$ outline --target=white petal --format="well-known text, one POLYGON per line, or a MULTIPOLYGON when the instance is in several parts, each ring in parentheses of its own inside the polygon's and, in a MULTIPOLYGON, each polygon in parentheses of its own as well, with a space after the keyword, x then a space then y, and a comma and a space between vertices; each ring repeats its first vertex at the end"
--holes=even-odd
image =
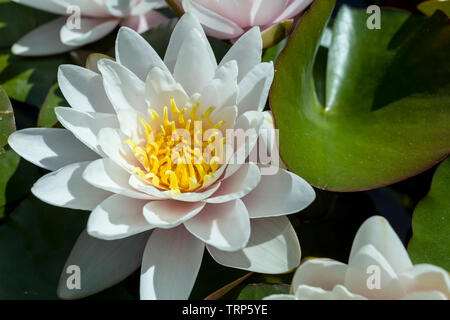
POLYGON ((87 167, 83 174, 83 178, 92 185, 98 188, 132 198, 137 199, 150 200, 154 200, 155 198, 132 189, 128 182, 130 177, 130 174, 110 159, 98 159, 98 160, 91 162, 87 167))
POLYGON ((294 295, 282 294, 272 294, 274 295, 270 295, 262 299, 263 300, 296 300, 296 299, 294 295))
POLYGON ((173 200, 161 200, 159 201, 152 201, 146 204, 143 210, 143 214, 148 223, 152 224, 159 228, 164 228, 166 229, 176 227, 199 213, 204 207, 206 203, 198 202, 189 203, 173 200))
POLYGON ((410 293, 418 291, 439 291, 445 295, 450 299, 450 279, 449 275, 447 271, 439 267, 433 265, 425 264, 419 264, 414 266, 400 274, 400 278, 402 282, 406 292, 410 293))
POLYGON ((74 135, 76 137, 87 146, 94 151, 102 155, 101 151, 99 151, 97 140, 97 136, 100 130, 104 128, 118 128, 119 124, 116 115, 105 113, 90 113, 78 111, 72 108, 60 107, 55 108, 55 113, 60 123, 67 129, 71 131, 74 135))
POLYGON ((199 19, 201 23, 205 29, 206 33, 211 36, 220 39, 233 39, 239 36, 244 33, 244 30, 237 24, 231 20, 216 13, 203 6, 195 1, 183 0, 183 7, 185 11, 190 13, 199 19))
POLYGON ((306 8, 313 0, 293 0, 289 5, 278 18, 274 20, 273 24, 275 24, 290 18, 294 17, 306 8))
MULTIPOLYGON (((205 44, 209 44, 205 34, 202 27, 197 19, 188 13, 182 16, 176 25, 173 31, 165 54, 164 61, 170 71, 173 71, 176 63, 178 59, 180 49, 184 41, 193 30, 197 30, 201 35, 205 44)), ((210 45, 206 45, 210 62, 212 65, 217 66, 217 63, 214 54, 210 45)))
POLYGON ((325 290, 332 290, 337 285, 343 285, 345 281, 345 276, 347 269, 347 265, 337 261, 326 259, 312 259, 303 263, 297 270, 292 281, 292 288, 294 289, 301 285, 307 285, 313 287, 319 287, 325 290))
POLYGON ((180 83, 189 95, 196 93, 200 93, 205 86, 210 83, 215 73, 216 63, 209 59, 209 43, 204 40, 201 33, 194 28, 187 36, 180 48, 177 60, 174 69, 174 77, 176 81, 180 83))
POLYGON ((448 300, 448 296, 447 298, 442 292, 436 291, 417 291, 419 292, 414 292, 407 295, 401 298, 403 299, 400 300, 448 300))
POLYGON ((141 37, 138 33, 131 29, 123 26, 118 32, 115 49, 117 62, 121 64, 138 76, 142 81, 146 80, 148 74, 152 68, 157 67, 165 71, 169 71, 160 57, 145 39, 141 37))
POLYGON ((146 119, 147 116, 134 110, 128 109, 123 110, 119 110, 117 113, 117 117, 119 122, 121 132, 130 139, 134 141, 137 145, 145 145, 146 141, 145 130, 139 120, 139 118, 146 119))
MULTIPOLYGON (((96 17, 110 17, 111 15, 106 8, 103 0, 76 0, 76 1, 75 5, 79 6, 81 9, 81 15, 83 16, 96 17)), ((64 2, 68 0, 58 0, 56 1, 60 1, 64 2)))
POLYGON ((131 12, 131 10, 141 1, 139 0, 130 0, 126 1, 116 0, 108 0, 104 2, 104 4, 109 13, 117 17, 123 17, 128 16, 131 12))
POLYGON ((143 81, 138 78, 135 74, 120 64, 108 59, 103 59, 98 62, 98 67, 103 77, 103 82, 106 93, 110 100, 116 111, 123 109, 134 109, 143 113, 147 113, 147 106, 145 102, 145 85, 143 81))
POLYGON ((32 163, 47 170, 56 170, 72 163, 98 159, 99 156, 76 139, 71 132, 65 129, 51 128, 29 128, 14 132, 9 136, 8 141, 9 145, 21 156, 32 163))
POLYGON ((119 23, 119 20, 114 20, 80 17, 80 28, 74 28, 66 24, 61 28, 60 33, 60 38, 62 43, 69 46, 82 46, 96 41, 102 38, 114 30, 119 23))
MULTIPOLYGON (((150 11, 143 14, 131 15, 121 20, 120 26, 128 27, 141 34, 169 20, 167 17, 157 11, 150 11)), ((145 3, 144 1, 140 3, 145 3)))
POLYGON ((283 169, 279 169, 275 175, 263 175, 261 181, 255 189, 242 199, 248 208, 250 217, 255 218, 283 215, 294 213, 302 210, 314 201, 315 197, 315 193, 312 187, 305 181, 294 173, 287 171, 283 169))
POLYGON ((64 4, 57 1, 51 0, 38 0, 40 1, 32 0, 12 0, 15 2, 19 4, 31 7, 40 10, 62 15, 67 15, 66 11, 67 7, 64 4))
POLYGON ((75 49, 75 47, 66 45, 61 42, 59 34, 61 28, 66 24, 66 17, 58 18, 40 26, 24 36, 20 39, 12 46, 11 50, 13 54, 24 56, 39 56, 52 55, 69 51, 75 49))
POLYGON ((274 75, 274 71, 273 62, 268 63, 262 63, 257 65, 248 73, 245 76, 239 84, 239 95, 238 99, 239 113, 241 114, 247 111, 255 110, 258 111, 263 111, 265 106, 274 75))
POLYGON ((257 187, 261 180, 261 175, 259 169, 257 165, 252 163, 248 163, 241 165, 240 169, 232 176, 222 181, 222 184, 219 190, 211 197, 205 200, 205 202, 212 203, 221 203, 230 201, 236 199, 240 199, 248 194, 257 187))
POLYGON ((75 65, 60 65, 58 72, 58 80, 59 86, 65 98, 72 108, 79 111, 92 112, 112 113, 115 111, 106 95, 103 85, 103 81, 101 76, 95 72, 75 65))
POLYGON ((145 181, 144 181, 139 177, 135 175, 131 175, 129 180, 129 184, 135 189, 152 197, 156 199, 163 200, 168 199, 171 197, 169 195, 170 191, 163 191, 157 188, 145 181))
POLYGON ((117 240, 102 240, 89 236, 86 231, 83 231, 72 250, 63 269, 59 282, 57 292, 59 297, 63 299, 76 299, 85 297, 94 294, 110 287, 122 281, 139 268, 141 264, 143 251, 149 235, 148 233, 142 233, 135 236, 117 240), (69 289, 68 284, 72 284, 73 280, 73 271, 67 273, 69 266, 79 266, 81 274, 80 282, 80 289, 69 289))
POLYGON ((204 200, 210 197, 219 189, 220 189, 221 183, 222 182, 217 182, 203 191, 191 192, 182 193, 178 195, 169 194, 171 198, 176 200, 188 202, 195 202, 204 200))
POLYGON ((90 215, 87 225, 87 232, 94 237, 106 240, 113 240, 127 237, 155 228, 144 219, 142 212, 143 208, 147 202, 146 200, 139 200, 115 194, 106 199, 95 208, 90 215))
POLYGON ((34 195, 41 200, 52 205, 73 209, 88 210, 92 210, 105 199, 111 195, 111 193, 94 187, 86 182, 82 177, 83 172, 90 161, 68 165, 56 171, 45 175, 38 180, 33 186, 31 190, 34 195))
POLYGON ((152 300, 187 299, 194 285, 202 260, 204 248, 204 244, 189 233, 183 226, 166 230, 160 229, 156 229, 152 234, 149 239, 145 249, 141 271, 140 290, 140 297, 144 300, 152 300))
POLYGON ((351 293, 347 288, 339 284, 330 291, 324 290, 321 288, 317 288, 305 285, 300 285, 296 290, 296 296, 297 300, 368 300, 364 297, 356 294, 351 293))
POLYGON ((239 75, 238 76, 238 83, 242 80, 246 74, 250 72, 253 68, 261 62, 262 48, 262 40, 259 28, 258 27, 254 27, 243 35, 233 46, 224 57, 220 63, 219 66, 223 65, 229 61, 236 60, 238 64, 239 75))
POLYGON ((366 297, 370 299, 399 299, 405 294, 398 276, 388 262, 374 246, 370 244, 361 248, 357 253, 350 257, 344 285, 352 292, 366 297), (379 288, 372 288, 371 285, 376 285, 376 279, 379 278, 379 288))
POLYGON ((287 272, 297 267, 300 262, 300 247, 296 233, 289 221, 286 217, 275 217, 273 218, 255 219, 251 220, 251 236, 247 247, 242 250, 235 252, 228 252, 222 251, 210 246, 207 247, 214 260, 223 265, 245 270, 262 273, 275 274, 287 272))
POLYGON ((386 219, 380 216, 373 216, 365 221, 361 226, 358 231, 353 242, 350 258, 355 254, 363 247, 368 244, 373 245, 385 258, 396 272, 399 273, 413 266, 405 248, 395 232, 386 219))
POLYGON ((244 204, 238 199, 232 201, 220 204, 207 204, 205 208, 196 216, 185 222, 186 228, 195 236, 207 244, 223 251, 236 251, 244 248, 248 243, 250 236, 250 222, 247 211, 244 204))

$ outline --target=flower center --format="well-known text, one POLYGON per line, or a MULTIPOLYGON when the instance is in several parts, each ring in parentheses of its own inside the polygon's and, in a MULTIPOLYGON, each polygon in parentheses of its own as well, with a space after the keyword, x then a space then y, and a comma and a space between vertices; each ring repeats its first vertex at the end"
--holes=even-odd
POLYGON ((125 141, 131 148, 135 157, 142 166, 135 168, 132 173, 137 175, 142 179, 161 189, 170 190, 176 194, 184 192, 190 192, 207 185, 214 178, 214 174, 219 167, 223 158, 223 148, 225 141, 219 129, 226 121, 213 122, 210 117, 215 108, 210 106, 198 119, 196 115, 199 106, 199 102, 190 108, 186 107, 180 110, 177 106, 175 100, 171 98, 171 109, 166 106, 163 109, 162 121, 159 114, 153 109, 148 109, 151 119, 149 123, 140 117, 139 121, 145 131, 145 143, 138 145, 133 139, 125 141), (203 125, 210 130, 208 136, 203 135, 203 125))

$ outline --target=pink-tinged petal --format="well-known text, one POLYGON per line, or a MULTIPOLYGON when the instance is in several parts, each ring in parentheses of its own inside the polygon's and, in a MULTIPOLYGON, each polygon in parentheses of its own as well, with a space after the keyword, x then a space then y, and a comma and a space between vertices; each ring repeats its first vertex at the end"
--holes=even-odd
MULTIPOLYGON (((165 54, 164 61, 167 66, 169 70, 173 72, 176 63, 178 59, 180 49, 184 41, 187 37, 193 30, 197 30, 202 37, 205 44, 209 43, 204 32, 202 27, 197 19, 188 13, 182 16, 176 25, 173 31, 165 54)), ((217 66, 216 59, 211 47, 208 45, 206 45, 210 62, 212 65, 217 66)))
POLYGON ((130 173, 129 173, 110 159, 98 159, 98 160, 91 162, 87 167, 83 174, 83 178, 89 183, 94 186, 101 189, 125 196, 130 198, 146 200, 155 200, 155 198, 146 194, 133 189, 129 184, 130 173))
POLYGON ((385 258, 398 275, 403 271, 412 267, 411 261, 404 246, 399 238, 386 219, 380 216, 373 216, 364 222, 359 229, 354 239, 350 256, 350 261, 353 255, 357 253, 361 248, 369 244, 373 245, 385 258))
POLYGON ((103 77, 103 82, 106 93, 113 106, 116 111, 124 109, 129 109, 136 110, 145 114, 147 113, 147 106, 145 100, 145 83, 141 80, 132 72, 120 64, 108 59, 103 59, 98 62, 98 67, 103 77))
POLYGON ((167 4, 165 0, 150 0, 145 1, 142 1, 137 4, 137 6, 133 7, 131 11, 131 15, 140 15, 145 13, 149 11, 165 7, 167 7, 167 4))
POLYGON ((113 113, 114 111, 113 107, 106 95, 103 85, 102 77, 97 73, 85 68, 74 65, 61 65, 58 70, 58 84, 64 96, 71 107, 76 110, 86 112, 92 112, 113 113))
POLYGON ((143 210, 143 215, 148 222, 156 227, 166 229, 176 227, 201 212, 205 205, 205 203, 197 202, 188 203, 174 200, 162 200, 160 201, 152 201, 146 204, 143 210))
POLYGON ((247 247, 236 252, 228 252, 217 249, 211 246, 207 246, 209 252, 216 262, 223 265, 236 268, 260 273, 277 274, 287 272, 293 269, 299 265, 301 256, 300 245, 295 231, 289 221, 286 217, 275 217, 273 218, 251 219, 251 235, 247 247))
POLYGON ((77 138, 92 150, 102 155, 104 155, 99 148, 97 140, 97 136, 100 130, 104 128, 118 128, 119 124, 116 115, 107 113, 90 113, 78 111, 72 108, 62 107, 55 108, 55 113, 60 123, 67 129, 73 133, 76 138, 77 138))
POLYGON ((425 264, 418 264, 406 270, 400 274, 400 278, 407 293, 411 293, 423 291, 439 291, 450 300, 450 279, 449 275, 447 271, 439 267, 433 265, 425 264))
POLYGON ((275 24, 285 20, 296 16, 297 15, 309 6, 309 4, 314 0, 293 0, 289 5, 273 22, 273 24, 275 24))
POLYGON ((402 287, 401 281, 390 264, 373 245, 369 244, 359 249, 357 253, 350 257, 345 280, 345 287, 353 293, 361 295, 370 299, 398 299, 405 295, 405 291, 402 287))
POLYGON ((189 233, 182 225, 178 227, 170 229, 158 229, 154 230, 147 243, 144 253, 141 271, 140 288, 140 298, 144 300, 170 300, 175 299, 180 300, 184 300, 188 299, 195 282, 202 260, 204 248, 204 244, 189 233))
POLYGON ((262 40, 259 28, 258 27, 254 27, 243 35, 232 47, 227 53, 222 60, 218 66, 221 66, 228 62, 235 59, 238 64, 239 75, 238 76, 238 83, 257 65, 261 63, 262 49, 262 40))
POLYGON ((90 215, 87 225, 87 233, 93 237, 106 240, 113 240, 120 239, 153 229, 154 227, 145 220, 142 213, 143 208, 148 201, 144 200, 139 200, 116 194, 106 199, 95 208, 90 215))
POLYGON ((50 12, 56 14, 65 15, 67 14, 66 9, 67 11, 67 4, 64 3, 59 1, 49 0, 38 0, 40 1, 32 0, 12 0, 15 2, 19 4, 31 7, 36 9, 45 11, 50 12))
POLYGON ((219 204, 207 204, 202 212, 185 222, 186 228, 195 236, 207 244, 223 251, 235 251, 243 249, 248 243, 250 236, 250 222, 247 211, 244 204, 239 199, 228 202, 219 204))
POLYGON ((146 13, 138 15, 132 15, 125 18, 121 20, 120 25, 123 26, 128 27, 134 30, 139 33, 143 33, 149 30, 154 28, 162 23, 169 21, 167 17, 157 11, 150 11, 146 13))
POLYGON ((143 251, 150 233, 144 233, 118 240, 102 240, 89 236, 86 231, 83 231, 77 241, 72 250, 62 271, 58 286, 57 293, 60 298, 65 299, 79 299, 96 293, 113 286, 126 278, 139 268, 141 264, 143 251), (81 272, 80 283, 80 289, 69 289, 68 283, 72 284, 73 272, 69 272, 68 266, 78 266, 81 272))
POLYGON ((99 158, 99 155, 91 150, 74 137, 72 133, 66 129, 52 128, 29 128, 17 131, 10 135, 8 139, 8 143, 20 156, 34 164, 45 169, 53 171, 75 162, 91 161, 99 158))
POLYGON ((237 199, 241 199, 248 194, 257 187, 261 180, 261 176, 260 171, 257 165, 253 163, 246 163, 241 165, 234 175, 222 181, 222 184, 220 188, 214 195, 204 201, 210 203, 222 203, 237 199))
POLYGON ((118 32, 115 49, 117 62, 121 64, 138 76, 143 81, 145 81, 150 70, 156 67, 166 71, 169 71, 162 60, 156 52, 145 39, 140 36, 136 31, 126 27, 122 27, 118 32))
POLYGON ((131 12, 131 10, 142 0, 130 0, 126 1, 116 0, 108 0, 104 2, 104 4, 109 13, 114 16, 119 17, 123 17, 128 16, 131 12))
POLYGON ((284 215, 295 213, 304 209, 314 201, 315 197, 315 193, 312 187, 304 180, 295 174, 280 168, 275 175, 262 175, 261 181, 255 189, 242 199, 247 207, 251 218, 257 218, 284 215))
POLYGON ((318 288, 306 285, 300 285, 296 290, 296 299, 299 300, 367 300, 367 298, 363 296, 350 292, 347 288, 341 285, 338 285, 331 290, 325 290, 321 288, 318 288))
POLYGON ((84 16, 98 18, 102 18, 111 17, 111 15, 106 8, 104 2, 104 0, 76 0, 75 4, 73 0, 56 0, 60 2, 65 2, 69 5, 75 5, 80 7, 81 11, 81 15, 84 16))
POLYGON ((292 286, 291 290, 294 292, 299 285, 307 285, 313 287, 318 287, 327 290, 332 290, 337 285, 343 285, 345 281, 345 276, 347 269, 347 265, 337 261, 326 259, 312 259, 303 263, 297 270, 292 281, 292 286))
POLYGON ((83 210, 92 210, 103 201, 107 198, 112 195, 111 193, 97 188, 86 182, 82 177, 83 172, 90 162, 83 162, 68 165, 58 170, 45 175, 38 180, 33 186, 31 190, 34 195, 41 200, 52 205, 67 208, 83 210))
POLYGON ((239 95, 237 104, 239 108, 239 114, 249 111, 263 111, 265 106, 274 75, 274 71, 273 62, 268 63, 262 63, 257 65, 248 73, 245 76, 239 84, 239 95))
POLYGON ((71 28, 67 23, 62 27, 60 31, 60 38, 62 42, 66 45, 71 46, 82 46, 96 41, 102 38, 114 30, 119 23, 119 20, 115 19, 106 19, 88 18, 82 17, 80 21, 80 28, 71 28))
POLYGON ((291 0, 268 0, 259 2, 253 9, 251 18, 250 25, 255 26, 253 25, 263 26, 272 24, 274 20, 282 13, 287 6, 291 0))
POLYGON ((233 39, 238 37, 244 33, 244 29, 240 27, 237 23, 203 6, 195 1, 183 0, 183 6, 184 10, 194 15, 200 22, 204 28, 206 33, 211 36, 220 39, 233 39))
POLYGON ((42 25, 25 35, 14 44, 11 49, 12 53, 16 55, 27 56, 42 56, 58 54, 75 49, 75 47, 67 45, 61 42, 59 32, 66 22, 66 18, 58 18, 52 21, 42 25))

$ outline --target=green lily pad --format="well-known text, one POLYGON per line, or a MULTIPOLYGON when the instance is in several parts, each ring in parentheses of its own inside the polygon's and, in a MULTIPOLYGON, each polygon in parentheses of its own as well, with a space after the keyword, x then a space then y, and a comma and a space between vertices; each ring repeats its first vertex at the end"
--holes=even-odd
POLYGON ((37 125, 40 127, 46 127, 51 128, 58 124, 58 120, 55 113, 54 109, 59 106, 68 106, 68 104, 64 98, 59 88, 58 84, 54 84, 50 89, 44 102, 40 109, 37 125))
POLYGON ((435 173, 429 194, 418 204, 414 212, 412 225, 413 227, 413 235, 408 246, 408 252, 411 258, 414 263, 428 263, 440 266, 450 271, 450 249, 448 245, 450 241, 450 157, 439 166, 435 173))
POLYGON ((430 18, 395 10, 383 10, 381 30, 369 30, 366 25, 369 15, 364 11, 343 6, 333 24, 333 35, 326 66, 326 74, 323 97, 316 87, 317 68, 315 62, 323 32, 335 4, 334 0, 316 0, 304 16, 278 60, 270 98, 271 106, 279 131, 281 157, 290 169, 318 188, 336 191, 355 191, 372 189, 408 178, 421 172, 441 161, 450 151, 450 64, 448 59, 450 31, 448 18, 439 11, 430 18))
POLYGON ((436 10, 440 10, 450 16, 450 0, 428 0, 430 1, 425 1, 421 3, 416 8, 425 14, 431 16, 436 10))
POLYGON ((0 87, 0 152, 7 143, 7 140, 10 134, 16 130, 15 123, 14 115, 11 103, 5 91, 0 87))
POLYGON ((273 294, 289 294, 290 285, 286 284, 250 284, 243 288, 238 297, 237 300, 261 300, 266 297, 273 294))

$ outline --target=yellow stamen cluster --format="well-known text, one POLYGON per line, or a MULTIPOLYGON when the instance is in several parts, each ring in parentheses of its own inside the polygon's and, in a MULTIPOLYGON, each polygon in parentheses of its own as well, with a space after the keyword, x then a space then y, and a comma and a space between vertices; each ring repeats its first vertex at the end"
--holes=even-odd
MULTIPOLYGON (((160 116, 154 109, 149 109, 150 123, 141 118, 139 120, 144 129, 146 141, 145 146, 140 146, 132 140, 125 141, 130 147, 141 166, 134 169, 133 173, 160 189, 169 190, 176 194, 184 192, 191 192, 205 185, 214 178, 214 174, 219 166, 218 150, 216 150, 216 139, 215 135, 203 142, 203 127, 196 124, 208 121, 204 124, 213 129, 218 129, 223 125, 224 120, 214 124, 210 116, 216 107, 210 107, 197 119, 196 114, 199 104, 179 110, 174 99, 171 99, 170 113, 167 105, 163 109, 162 120, 158 128, 157 126, 160 116), (211 150, 212 157, 204 157, 204 150, 211 150)), ((218 145, 224 145, 226 139, 222 138, 218 145)))

